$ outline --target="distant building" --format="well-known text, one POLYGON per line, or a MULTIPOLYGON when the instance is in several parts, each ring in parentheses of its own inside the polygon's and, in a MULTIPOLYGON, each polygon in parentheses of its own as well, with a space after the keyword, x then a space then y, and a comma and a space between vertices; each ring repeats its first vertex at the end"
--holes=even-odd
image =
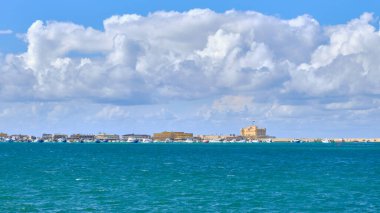
POLYGON ((3 138, 5 138, 9 136, 5 133, 0 133, 0 137, 3 138))
POLYGON ((31 138, 27 135, 12 135, 8 137, 12 139, 12 140, 19 141, 26 141, 30 139, 31 138))
POLYGON ((49 141, 53 140, 53 134, 42 134, 42 138, 40 139, 45 140, 51 140, 49 141))
POLYGON ((246 138, 249 139, 254 139, 265 138, 266 136, 266 128, 259 128, 255 125, 253 125, 241 129, 241 135, 246 138))
POLYGON ((126 135, 122 135, 121 139, 124 141, 127 141, 129 137, 130 138, 134 138, 138 140, 146 139, 150 139, 151 137, 150 135, 140 134, 124 134, 126 135))
POLYGON ((154 133, 153 138, 155 140, 162 141, 166 141, 164 140, 168 139, 176 141, 182 141, 187 139, 188 138, 193 138, 193 133, 177 132, 169 132, 165 131, 165 132, 158 133, 154 133))
POLYGON ((117 141, 120 140, 120 139, 119 135, 115 134, 109 134, 101 133, 97 135, 96 134, 96 139, 101 140, 113 141, 117 141))
POLYGON ((91 141, 95 140, 95 135, 89 134, 73 134, 67 139, 70 141, 78 141, 82 140, 87 141, 91 141))

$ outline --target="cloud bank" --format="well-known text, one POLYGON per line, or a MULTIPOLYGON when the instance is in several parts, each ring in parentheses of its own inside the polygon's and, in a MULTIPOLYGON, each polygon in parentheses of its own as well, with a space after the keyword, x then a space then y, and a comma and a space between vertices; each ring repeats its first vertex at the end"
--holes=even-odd
MULTIPOLYGON (((224 113, 238 113, 253 114, 257 112, 267 117, 296 116, 301 117, 309 113, 316 116, 333 114, 334 111, 342 110, 351 115, 355 112, 377 113, 379 109, 380 81, 380 33, 372 24, 374 19, 372 14, 366 13, 359 17, 344 24, 331 26, 322 26, 312 17, 304 15, 288 20, 251 11, 230 11, 219 13, 205 9, 196 9, 185 12, 157 12, 144 16, 133 14, 114 16, 104 20, 104 29, 99 30, 73 23, 50 21, 44 22, 39 20, 32 23, 25 36, 28 47, 25 53, 1 55, 0 63, 0 99, 6 102, 83 101, 123 106, 139 104, 160 104, 181 101, 211 99, 210 108, 198 110, 197 114, 206 119, 219 116, 224 113)), ((130 116, 119 108, 104 108, 97 113, 97 117, 130 116)))

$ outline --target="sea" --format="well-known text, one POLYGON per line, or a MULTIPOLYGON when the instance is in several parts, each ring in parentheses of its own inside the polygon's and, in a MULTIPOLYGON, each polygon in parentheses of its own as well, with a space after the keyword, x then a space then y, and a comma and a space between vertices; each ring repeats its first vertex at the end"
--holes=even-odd
POLYGON ((333 143, 329 144, 307 143, 300 144, 284 143, 258 144, 114 144, 24 143, 0 143, 0 212, 380 212, 380 143, 333 143))

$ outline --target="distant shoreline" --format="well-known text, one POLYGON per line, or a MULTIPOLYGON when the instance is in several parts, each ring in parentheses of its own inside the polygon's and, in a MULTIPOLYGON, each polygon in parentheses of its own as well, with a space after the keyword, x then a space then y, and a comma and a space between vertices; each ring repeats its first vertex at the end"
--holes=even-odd
POLYGON ((10 144, 14 143, 21 144, 269 144, 271 143, 276 144, 284 143, 291 144, 295 143, 295 144, 299 143, 306 144, 358 144, 375 143, 379 143, 380 145, 380 140, 374 141, 335 141, 326 142, 316 141, 296 141, 298 142, 290 141, 283 141, 275 140, 269 143, 267 142, 261 141, 263 142, 227 142, 187 142, 181 141, 169 142, 159 141, 146 143, 140 142, 133 143, 125 141, 117 142, 77 142, 79 141, 71 142, 58 142, 54 141, 44 142, 19 141, 13 141, 9 142, 1 141, 0 144, 10 144))

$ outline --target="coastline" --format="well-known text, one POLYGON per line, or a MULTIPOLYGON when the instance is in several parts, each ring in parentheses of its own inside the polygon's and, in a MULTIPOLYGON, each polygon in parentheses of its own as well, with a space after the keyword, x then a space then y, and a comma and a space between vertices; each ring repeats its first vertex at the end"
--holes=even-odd
POLYGON ((190 141, 192 142, 184 141, 169 141, 171 142, 163 141, 152 141, 148 142, 136 141, 132 142, 126 141, 36 141, 24 140, 4 141, 0 141, 0 144, 11 143, 38 143, 61 144, 252 144, 285 143, 344 143, 380 143, 380 138, 346 138, 330 139, 326 142, 322 141, 326 139, 314 138, 301 138, 297 139, 291 138, 271 138, 270 142, 268 139, 249 141, 214 141, 210 142, 198 141, 190 141))

